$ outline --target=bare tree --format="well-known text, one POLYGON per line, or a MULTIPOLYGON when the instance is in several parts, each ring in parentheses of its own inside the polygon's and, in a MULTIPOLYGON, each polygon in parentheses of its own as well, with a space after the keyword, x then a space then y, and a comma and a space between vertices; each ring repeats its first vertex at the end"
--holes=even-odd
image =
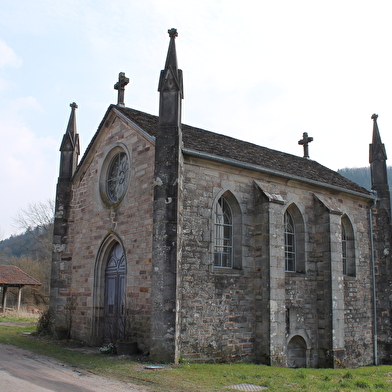
POLYGON ((34 240, 32 249, 30 249, 31 253, 38 255, 45 258, 51 258, 52 248, 53 227, 54 215, 54 203, 51 199, 44 202, 37 202, 29 204, 26 208, 20 210, 14 219, 14 225, 19 229, 21 229, 32 236, 34 240))
POLYGON ((38 302, 48 297, 49 291, 52 250, 53 227, 54 215, 54 203, 51 199, 44 202, 38 202, 29 204, 25 209, 21 209, 14 219, 14 226, 15 226, 31 236, 31 241, 27 242, 25 254, 19 257, 9 257, 7 261, 11 264, 19 267, 27 273, 42 283, 42 286, 25 291, 31 291, 30 295, 38 302))

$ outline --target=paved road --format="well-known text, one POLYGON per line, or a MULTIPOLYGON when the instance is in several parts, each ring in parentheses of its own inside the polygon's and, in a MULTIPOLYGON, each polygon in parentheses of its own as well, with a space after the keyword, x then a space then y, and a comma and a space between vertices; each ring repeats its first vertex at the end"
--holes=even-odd
POLYGON ((40 356, 31 352, 17 348, 13 346, 0 344, 0 391, 3 392, 146 392, 147 388, 139 387, 126 383, 109 380, 87 372, 77 370, 47 357, 40 356))

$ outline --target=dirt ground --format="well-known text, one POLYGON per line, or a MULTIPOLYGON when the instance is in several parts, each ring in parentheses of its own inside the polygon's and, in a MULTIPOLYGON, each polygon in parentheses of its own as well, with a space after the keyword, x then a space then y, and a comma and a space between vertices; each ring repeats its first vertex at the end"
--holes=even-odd
POLYGON ((25 350, 9 345, 0 344, 0 390, 3 392, 109 392, 148 392, 147 388, 123 382, 113 381, 88 372, 82 371, 47 357, 41 356, 25 350))

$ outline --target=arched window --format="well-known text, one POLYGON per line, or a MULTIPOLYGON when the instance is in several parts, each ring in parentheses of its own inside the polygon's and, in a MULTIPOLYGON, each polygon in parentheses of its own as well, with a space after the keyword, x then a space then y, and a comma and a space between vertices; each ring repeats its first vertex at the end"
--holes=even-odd
POLYGON ((342 252, 343 270, 343 274, 346 275, 347 275, 347 238, 346 231, 343 224, 342 223, 341 229, 342 247, 342 252))
POLYGON ((354 233, 352 225, 348 217, 344 215, 341 220, 341 235, 342 257, 342 261, 343 275, 351 276, 355 276, 355 254, 354 233))
POLYGON ((214 207, 213 221, 214 221, 213 243, 214 263, 214 267, 229 268, 241 268, 241 235, 242 231, 241 226, 241 215, 239 206, 233 194, 228 191, 221 196, 217 201, 214 207))
POLYGON ((215 209, 215 238, 214 261, 214 265, 220 267, 232 268, 233 264, 233 225, 232 212, 229 204, 225 198, 221 197, 216 204, 215 209))
POLYGON ((305 226, 301 212, 295 204, 291 204, 286 210, 284 216, 284 230, 285 252, 285 270, 288 272, 294 272, 305 273, 305 226))
POLYGON ((296 270, 296 237, 294 221, 290 213, 286 210, 284 217, 284 224, 285 246, 285 270, 295 272, 296 270))

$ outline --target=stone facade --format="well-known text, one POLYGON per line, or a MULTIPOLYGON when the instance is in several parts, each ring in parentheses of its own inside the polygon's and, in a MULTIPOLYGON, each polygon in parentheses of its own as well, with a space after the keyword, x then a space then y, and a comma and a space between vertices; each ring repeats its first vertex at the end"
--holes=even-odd
POLYGON ((334 358, 349 365, 367 363, 372 354, 371 276, 369 272, 369 225, 368 200, 341 194, 332 198, 323 190, 301 184, 288 185, 278 179, 264 179, 262 175, 251 171, 235 170, 227 165, 213 165, 209 162, 195 159, 186 159, 184 195, 184 246, 181 268, 182 275, 180 317, 182 355, 190 359, 231 361, 243 359, 279 365, 287 363, 287 344, 293 336, 301 336, 307 344, 306 365, 311 366, 333 366, 334 358), (214 203, 224 192, 230 192, 240 204, 242 219, 242 264, 239 269, 230 270, 213 267, 212 211, 214 203), (300 272, 285 272, 283 215, 286 208, 298 208, 304 220, 305 232, 304 270, 300 272), (341 259, 340 220, 343 215, 349 216, 355 228, 357 261, 355 277, 343 275, 341 259), (354 348, 363 354, 350 358, 354 348), (332 334, 331 323, 336 324, 336 332, 332 334), (272 341, 268 342, 264 337, 269 334, 272 341), (276 199, 268 198, 272 193, 276 199))
MULTIPOLYGON (((182 74, 178 71, 174 40, 177 32, 170 30, 171 40, 166 64, 160 80, 160 116, 156 117, 124 107, 122 103, 111 105, 78 166, 60 174, 57 193, 51 292, 51 308, 55 311, 58 325, 71 315, 71 336, 93 345, 100 345, 115 338, 127 337, 138 343, 139 349, 158 361, 188 360, 222 362, 249 361, 279 366, 304 367, 332 367, 365 365, 389 359, 390 319, 389 203, 376 198, 368 191, 315 162, 275 151, 181 124, 182 74), (229 223, 221 224, 217 220, 223 213, 222 202, 228 205, 229 223)), ((68 167, 78 154, 78 143, 72 142, 61 154, 62 167, 68 167)), ((66 131, 72 141, 77 139, 76 124, 66 131)), ((71 117, 74 125, 75 107, 71 117)))
MULTIPOLYGON (((149 340, 149 321, 151 309, 152 217, 153 180, 154 168, 154 148, 151 140, 133 129, 120 118, 112 113, 105 119, 104 129, 108 132, 95 140, 95 154, 83 163, 86 169, 77 173, 73 180, 72 195, 67 234, 63 240, 66 244, 66 250, 61 252, 58 283, 52 283, 52 289, 57 286, 56 304, 64 306, 67 298, 77 297, 73 318, 74 336, 93 344, 101 344, 103 335, 104 289, 105 270, 108 252, 113 243, 118 242, 124 247, 127 264, 126 287, 126 305, 132 320, 132 334, 136 335, 141 347, 147 347, 149 340), (108 155, 119 146, 125 150, 133 163, 130 174, 127 196, 118 206, 110 206, 101 198, 100 176, 108 155)), ((57 209, 61 208, 58 202, 57 209)))

